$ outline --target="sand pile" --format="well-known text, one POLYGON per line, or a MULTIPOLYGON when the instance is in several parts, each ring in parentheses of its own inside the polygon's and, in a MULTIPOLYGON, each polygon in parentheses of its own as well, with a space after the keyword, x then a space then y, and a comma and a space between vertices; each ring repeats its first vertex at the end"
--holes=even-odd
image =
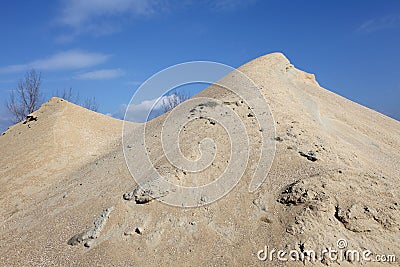
MULTIPOLYGON (((238 68, 255 82, 268 103, 274 118, 276 136, 271 137, 276 146, 275 157, 265 182, 254 193, 248 190, 254 167, 260 153, 260 132, 250 107, 237 96, 217 86, 211 86, 196 97, 213 97, 236 111, 247 131, 249 138, 249 159, 242 179, 227 195, 214 203, 196 208, 185 208, 170 206, 149 198, 137 187, 126 166, 121 140, 122 122, 84 109, 56 97, 44 105, 25 122, 14 126, 0 137, 0 206, 0 266, 45 265, 183 266, 284 266, 287 262, 278 261, 275 253, 273 262, 259 260, 257 254, 267 246, 271 248, 301 251, 314 250, 318 252, 329 247, 337 249, 337 240, 346 240, 346 248, 362 251, 367 249, 376 254, 397 254, 400 248, 400 198, 397 186, 400 175, 400 123, 381 114, 359 105, 320 87, 313 75, 296 69, 282 54, 274 53, 256 59, 238 68)), ((186 186, 208 183, 228 166, 232 149, 223 126, 206 118, 197 119, 186 125, 180 136, 180 148, 186 157, 195 159, 201 155, 197 144, 206 137, 213 139, 218 152, 209 168, 199 173, 190 173, 171 166, 163 153, 160 143, 161 129, 167 114, 148 123, 146 146, 151 159, 158 170, 171 182, 186 186)), ((326 256, 317 260, 316 265, 335 264, 326 256)), ((299 261, 291 262, 289 266, 304 265, 299 261)), ((339 263, 345 266, 352 263, 344 260, 339 263)), ((139 125, 131 124, 133 130, 139 125)))

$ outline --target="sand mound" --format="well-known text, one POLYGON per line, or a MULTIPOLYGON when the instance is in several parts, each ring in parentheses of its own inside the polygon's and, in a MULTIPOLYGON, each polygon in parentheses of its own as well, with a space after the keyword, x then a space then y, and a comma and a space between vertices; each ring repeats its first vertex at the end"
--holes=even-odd
POLYGON ((0 163, 3 167, 2 178, 4 192, 20 195, 20 197, 34 195, 55 182, 56 177, 72 171, 92 161, 117 145, 121 130, 121 122, 103 115, 88 110, 59 98, 52 98, 37 111, 29 115, 26 120, 12 127, 1 137, 0 150, 8 156, 0 158, 0 163), (18 188, 8 188, 18 184, 18 188))
MULTIPOLYGON (((142 197, 146 194, 137 188, 126 166, 121 143, 122 122, 84 109, 55 97, 32 114, 29 120, 14 126, 0 137, 0 202, 1 206, 0 265, 88 265, 225 266, 304 265, 300 262, 279 262, 275 253, 273 262, 259 260, 256 254, 265 247, 301 251, 314 250, 318 252, 328 247, 337 248, 338 239, 346 240, 348 249, 369 250, 376 254, 395 254, 400 248, 400 197, 396 186, 400 175, 400 123, 321 88, 313 75, 297 69, 279 52, 255 59, 238 69, 255 81, 268 103, 275 121, 276 136, 272 137, 276 147, 276 155, 266 180, 256 192, 250 193, 248 189, 255 161, 259 155, 260 130, 256 125, 249 106, 237 96, 214 85, 202 92, 196 97, 212 97, 233 108, 243 122, 249 136, 249 162, 243 177, 232 191, 217 202, 196 208, 180 208, 142 197)), ((148 152, 158 170, 172 182, 187 186, 195 183, 207 183, 227 166, 231 149, 223 127, 205 118, 196 120, 188 124, 180 137, 180 148, 187 158, 199 157, 198 143, 206 137, 213 139, 219 150, 211 167, 199 173, 188 173, 173 167, 163 155, 159 137, 166 114, 148 123, 148 152)), ((316 261, 316 265, 332 264, 331 259, 324 257, 316 261)))

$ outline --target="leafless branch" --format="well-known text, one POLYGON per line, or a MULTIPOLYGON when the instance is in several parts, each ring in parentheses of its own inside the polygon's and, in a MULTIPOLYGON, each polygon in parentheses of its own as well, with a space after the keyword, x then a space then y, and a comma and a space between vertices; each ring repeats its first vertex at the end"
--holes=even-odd
POLYGON ((179 91, 174 91, 171 95, 164 97, 162 101, 162 109, 164 113, 165 113, 171 110, 177 106, 181 103, 189 99, 190 97, 186 93, 179 91))
POLYGON ((83 106, 84 107, 90 110, 97 112, 98 110, 98 105, 96 101, 95 97, 89 98, 90 97, 86 98, 84 103, 83 106))
POLYGON ((17 86, 10 94, 9 100, 6 104, 7 109, 10 111, 13 116, 13 121, 16 123, 25 120, 26 116, 38 109, 43 102, 43 96, 40 90, 41 80, 41 74, 32 69, 32 70, 26 73, 24 78, 20 80, 17 86))
POLYGON ((57 91, 55 95, 56 96, 68 101, 72 103, 78 104, 79 102, 79 93, 74 94, 72 87, 70 87, 69 90, 64 89, 61 91, 57 91))

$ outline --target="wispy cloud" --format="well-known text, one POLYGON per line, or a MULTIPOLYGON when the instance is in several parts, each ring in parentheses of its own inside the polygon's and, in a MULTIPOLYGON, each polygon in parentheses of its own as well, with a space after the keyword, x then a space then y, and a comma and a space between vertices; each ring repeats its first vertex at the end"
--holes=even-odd
POLYGON ((77 77, 74 78, 78 79, 93 80, 98 80, 111 79, 119 77, 125 74, 124 73, 121 69, 101 69, 103 70, 99 70, 81 73, 75 76, 77 77))
POLYGON ((359 26, 357 30, 360 32, 369 33, 385 29, 396 28, 400 27, 400 14, 396 14, 394 15, 390 15, 382 17, 374 18, 367 21, 366 21, 359 26))
MULTIPOLYGON (((115 0, 111 1, 107 0, 64 0, 62 3, 61 9, 56 20, 60 24, 69 28, 73 31, 73 35, 77 36, 82 33, 90 33, 94 35, 106 35, 114 32, 120 29, 120 24, 127 15, 129 17, 146 16, 156 13, 164 7, 163 3, 168 1, 156 0, 115 0)), ((70 41, 70 37, 66 38, 66 35, 58 37, 59 41, 70 41)))
POLYGON ((121 104, 118 109, 112 116, 119 119, 124 119, 125 115, 125 114, 129 109, 128 115, 129 113, 129 121, 138 122, 145 122, 149 113, 157 100, 158 99, 154 99, 150 100, 146 100, 138 104, 133 104, 129 105, 125 104, 121 104))
POLYGON ((86 23, 95 18, 107 16, 117 16, 122 13, 131 13, 141 15, 145 15, 153 13, 157 1, 131 0, 115 0, 111 1, 107 0, 65 0, 61 15, 59 21, 64 24, 73 27, 78 27, 85 23, 86 23))
POLYGON ((11 65, 3 67, 0 67, 0 73, 6 73, 19 72, 34 68, 40 70, 58 70, 77 69, 94 66, 103 63, 109 59, 111 55, 107 55, 99 53, 92 53, 76 50, 71 50, 67 51, 58 53, 46 58, 32 61, 27 63, 21 64, 11 65))
POLYGON ((241 0, 213 0, 215 1, 210 1, 210 5, 213 9, 227 11, 237 10, 238 8, 242 8, 253 4, 258 1, 256 0, 249 0, 245 1, 241 0))
POLYGON ((165 13, 172 13, 178 10, 184 10, 189 8, 204 9, 216 12, 237 10, 253 4, 259 0, 205 0, 201 1, 195 0, 182 0, 180 1, 166 0, 75 0, 62 0, 60 9, 55 20, 58 25, 65 27, 66 32, 56 37, 56 42, 63 43, 70 43, 83 34, 89 34, 93 36, 102 36, 111 34, 123 30, 127 23, 131 24, 132 19, 138 19, 157 15, 165 13))
POLYGON ((177 97, 175 95, 165 96, 149 100, 145 100, 138 104, 129 104, 131 105, 122 104, 119 108, 112 116, 119 119, 124 119, 126 113, 127 115, 126 120, 134 122, 144 122, 148 120, 158 116, 163 113, 162 104, 164 101, 168 101, 168 97, 169 98, 177 97))

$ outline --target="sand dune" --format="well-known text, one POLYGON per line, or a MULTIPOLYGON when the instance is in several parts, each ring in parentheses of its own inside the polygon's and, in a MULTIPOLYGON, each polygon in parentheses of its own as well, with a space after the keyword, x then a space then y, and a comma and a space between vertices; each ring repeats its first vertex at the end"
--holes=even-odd
MULTIPOLYGON (((400 196, 398 191, 400 152, 400 122, 346 99, 320 87, 314 76, 295 68, 283 54, 273 53, 256 59, 238 68, 253 80, 268 103, 275 123, 275 136, 270 137, 276 147, 275 159, 264 183, 254 193, 248 190, 256 162, 260 154, 260 131, 250 108, 236 95, 215 85, 211 86, 196 96, 214 98, 233 109, 242 121, 249 138, 249 159, 242 179, 226 196, 211 204, 194 208, 173 207, 156 200, 138 201, 135 182, 126 165, 121 137, 123 122, 85 109, 58 98, 53 98, 23 122, 11 127, 0 139, 0 223, 0 266, 30 265, 179 266, 302 266, 303 262, 292 262, 272 261, 260 261, 256 254, 265 247, 300 251, 311 250, 319 251, 328 247, 337 248, 337 241, 344 238, 348 243, 347 249, 369 250, 376 254, 396 254, 400 249, 400 196)), ((159 136, 168 113, 149 122, 146 129, 148 154, 159 172, 170 181, 185 186, 208 183, 229 165, 231 146, 224 127, 205 118, 195 120, 187 124, 179 139, 181 152, 188 158, 199 158, 198 143, 206 137, 213 139, 218 152, 211 166, 200 173, 187 173, 171 165, 163 153, 159 136)), ((316 265, 334 264, 328 257, 317 260, 316 265)), ((131 123, 133 131, 141 125, 131 123)), ((344 260, 341 265, 355 265, 344 260)), ((144 163, 137 161, 138 168, 144 163)), ((188 116, 182 113, 176 116, 188 116)))

